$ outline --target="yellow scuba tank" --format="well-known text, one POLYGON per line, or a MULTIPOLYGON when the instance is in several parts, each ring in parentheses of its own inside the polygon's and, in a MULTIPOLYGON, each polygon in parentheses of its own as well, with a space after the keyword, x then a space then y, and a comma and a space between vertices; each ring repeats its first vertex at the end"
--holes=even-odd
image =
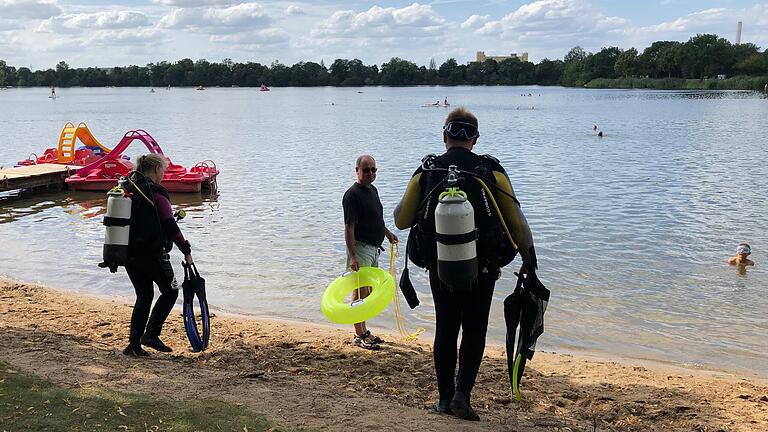
POLYGON ((111 189, 107 194, 107 211, 103 221, 105 228, 105 238, 103 248, 103 262, 99 264, 99 267, 108 267, 112 273, 116 272, 118 266, 124 266, 128 257, 128 249, 130 233, 130 224, 132 201, 121 185, 111 189))
POLYGON ((458 188, 458 174, 456 165, 449 166, 447 182, 448 187, 446 191, 440 194, 438 204, 435 209, 435 238, 437 242, 437 269, 439 279, 445 284, 454 288, 460 288, 477 279, 478 275, 477 238, 477 231, 475 225, 474 210, 465 193, 458 188))

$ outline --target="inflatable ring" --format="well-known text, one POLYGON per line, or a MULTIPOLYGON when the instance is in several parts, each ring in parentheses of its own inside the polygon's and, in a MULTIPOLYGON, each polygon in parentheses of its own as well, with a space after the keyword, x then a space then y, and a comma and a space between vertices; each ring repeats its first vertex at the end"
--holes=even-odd
POLYGON ((361 267, 359 271, 346 273, 335 280, 326 288, 321 300, 321 310, 329 321, 339 324, 353 324, 368 320, 382 312, 392 300, 395 294, 395 281, 389 273, 377 267, 361 267), (372 292, 368 297, 348 303, 344 300, 352 291, 365 286, 372 286, 372 292))

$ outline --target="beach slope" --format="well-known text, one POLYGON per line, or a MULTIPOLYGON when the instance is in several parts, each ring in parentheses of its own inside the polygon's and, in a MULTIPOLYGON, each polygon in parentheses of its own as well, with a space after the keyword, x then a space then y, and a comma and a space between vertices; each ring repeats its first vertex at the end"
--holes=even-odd
POLYGON ((120 300, 84 296, 14 281, 0 281, 0 360, 15 368, 66 387, 92 386, 182 400, 210 399, 238 403, 284 426, 324 430, 521 431, 768 431, 768 384, 761 379, 743 378, 725 373, 587 359, 563 354, 537 353, 526 372, 521 403, 514 400, 510 392, 502 347, 488 347, 472 400, 483 421, 473 424, 428 411, 437 396, 429 340, 414 344, 397 341, 391 334, 380 352, 368 352, 352 346, 350 331, 315 325, 218 315, 213 317, 210 349, 200 354, 189 353, 179 309, 174 310, 164 329, 163 340, 175 350, 172 354, 154 353, 150 359, 137 360, 123 355, 132 305, 120 300))

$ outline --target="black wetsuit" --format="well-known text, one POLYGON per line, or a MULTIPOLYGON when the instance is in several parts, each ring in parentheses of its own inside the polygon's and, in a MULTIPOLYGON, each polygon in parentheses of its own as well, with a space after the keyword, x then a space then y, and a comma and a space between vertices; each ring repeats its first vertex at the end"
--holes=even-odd
POLYGON ((129 341, 131 346, 139 346, 141 338, 145 333, 149 337, 158 337, 164 323, 171 311, 178 296, 178 288, 170 262, 162 259, 171 248, 174 242, 178 244, 183 253, 189 253, 189 243, 185 241, 169 210, 170 206, 169 198, 168 192, 161 186, 139 176, 134 176, 134 181, 144 194, 139 194, 131 184, 127 189, 133 193, 128 262, 125 267, 136 293, 137 298, 132 313, 129 341), (154 293, 153 283, 158 285, 161 295, 151 310, 154 293))
MULTIPOLYGON (((499 270, 497 266, 488 265, 480 269, 477 282, 471 284, 470 290, 457 290, 449 287, 442 283, 435 268, 428 266, 430 285, 434 300, 436 317, 436 327, 433 352, 440 399, 451 401, 455 391, 459 391, 469 398, 476 379, 485 349, 489 314, 494 289, 499 270), (462 334, 461 343, 458 354, 458 374, 456 373, 458 333, 461 328, 462 334)), ((409 227, 413 223, 417 211, 415 203, 419 203, 428 192, 429 182, 420 167, 414 175, 403 199, 395 212, 396 225, 401 229, 409 227)), ((503 213, 518 244, 528 249, 532 244, 530 231, 518 205, 499 194, 493 193, 499 202, 506 201, 506 209, 502 206, 503 213)), ((475 171, 480 157, 466 148, 455 147, 438 157, 440 166, 456 165, 460 171, 475 171)), ((486 174, 505 182, 509 189, 513 193, 503 168, 497 164, 492 173, 486 174)))

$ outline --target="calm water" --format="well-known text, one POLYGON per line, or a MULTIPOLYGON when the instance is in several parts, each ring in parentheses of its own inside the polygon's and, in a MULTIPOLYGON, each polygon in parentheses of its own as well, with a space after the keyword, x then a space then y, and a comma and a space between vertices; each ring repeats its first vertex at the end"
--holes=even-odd
MULTIPOLYGON (((360 153, 371 153, 379 160, 379 186, 388 226, 393 227, 391 212, 422 155, 443 150, 440 131, 446 108, 424 108, 420 105, 447 96, 454 105, 466 105, 480 117, 482 135, 476 151, 496 155, 507 168, 535 236, 542 280, 553 292, 541 349, 577 350, 768 374, 768 276, 766 272, 768 164, 764 161, 768 138, 768 100, 749 92, 602 91, 553 88, 427 88, 279 89, 264 94, 252 89, 165 90, 131 89, 60 89, 58 101, 48 100, 48 89, 0 91, 0 164, 8 164, 54 145, 65 121, 86 121, 101 142, 112 147, 127 130, 140 127, 150 132, 174 161, 188 166, 202 159, 214 159, 221 169, 219 196, 177 195, 173 202, 189 212, 181 227, 193 244, 195 259, 207 279, 210 302, 228 311, 324 322, 318 300, 326 285, 343 271, 344 256, 341 196, 354 180, 353 160, 360 153), (740 241, 751 243, 757 265, 741 275, 724 263, 740 241), (602 140, 591 134, 594 123, 606 132, 602 140)), ((124 272, 114 275, 99 268, 105 200, 102 193, 61 193, 30 197, 0 197, 0 275, 93 293, 133 297, 131 286, 124 272)), ((423 305, 406 315, 410 326, 433 327, 433 310, 426 277, 411 268, 423 305)), ((497 286, 489 334, 492 342, 503 343, 502 300, 513 288, 512 266, 497 286)), ((374 320, 374 324, 395 330, 391 311, 374 320)), ((127 151, 132 157, 144 151, 137 143, 127 151)))

